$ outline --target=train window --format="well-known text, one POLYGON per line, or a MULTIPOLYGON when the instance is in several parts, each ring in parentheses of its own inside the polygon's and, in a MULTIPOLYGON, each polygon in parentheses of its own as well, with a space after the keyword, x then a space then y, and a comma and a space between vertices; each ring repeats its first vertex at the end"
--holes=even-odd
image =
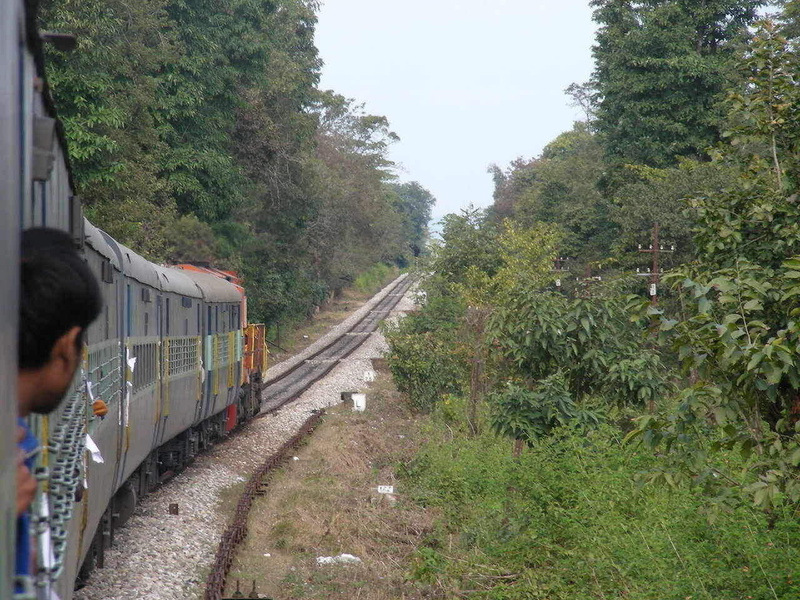
POLYGON ((146 311, 144 314, 144 334, 145 336, 149 335, 149 315, 146 311))
POLYGON ((133 389, 134 393, 154 383, 156 378, 157 371, 156 352, 156 342, 134 345, 132 354, 137 360, 133 375, 133 389))
POLYGON ((229 336, 220 336, 218 339, 218 357, 217 366, 220 367, 228 365, 231 361, 231 350, 229 347, 229 336))
POLYGON ((219 331, 219 307, 218 305, 215 309, 215 331, 219 331))
POLYGON ((197 326, 198 335, 200 334, 201 328, 201 308, 200 303, 198 303, 197 308, 197 322, 196 326, 197 326))
POLYGON ((187 336, 189 335, 189 330, 188 319, 189 318, 185 319, 184 328, 184 335, 187 336))
POLYGON ((213 333, 212 328, 212 308, 210 305, 207 309, 207 329, 206 333, 207 335, 211 335, 213 333))
POLYGON ((168 354, 169 372, 171 376, 184 373, 196 372, 199 367, 198 345, 195 338, 191 337, 185 337, 181 338, 175 338, 170 341, 168 354))
POLYGON ((87 377, 92 383, 95 396, 102 398, 109 404, 118 401, 121 395, 120 383, 122 375, 120 356, 115 342, 111 344, 104 344, 90 353, 88 357, 88 369, 87 377))
POLYGON ((170 300, 168 297, 166 300, 166 330, 165 335, 168 336, 170 335, 170 300))

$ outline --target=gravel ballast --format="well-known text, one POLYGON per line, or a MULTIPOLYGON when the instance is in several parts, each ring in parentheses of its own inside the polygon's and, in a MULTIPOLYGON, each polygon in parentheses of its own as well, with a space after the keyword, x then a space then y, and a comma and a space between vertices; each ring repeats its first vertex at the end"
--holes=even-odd
MULTIPOLYGON (((385 356, 388 346, 379 330, 368 336, 363 345, 295 401, 271 415, 251 421, 238 433, 198 458, 183 472, 143 500, 126 526, 115 532, 115 546, 105 553, 105 568, 93 572, 84 588, 76 592, 74 597, 79 600, 119 599, 183 600, 202 597, 207 572, 213 562, 218 543, 232 513, 239 491, 234 486, 242 486, 252 472, 299 430, 312 411, 339 404, 342 392, 366 390, 373 375, 371 359, 385 356), (169 515, 168 509, 171 503, 179 504, 179 515, 169 515)), ((271 367, 266 375, 269 379, 287 370, 348 329, 390 291, 391 284, 352 315, 298 355, 271 367)), ((400 301, 393 311, 392 318, 397 318, 414 307, 411 290, 400 301)))

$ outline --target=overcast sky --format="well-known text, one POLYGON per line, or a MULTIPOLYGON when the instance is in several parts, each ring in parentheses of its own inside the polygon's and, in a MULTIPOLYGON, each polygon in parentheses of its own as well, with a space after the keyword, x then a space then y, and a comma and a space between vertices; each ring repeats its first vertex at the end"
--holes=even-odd
POLYGON ((486 167, 492 162, 504 167, 517 156, 535 157, 557 134, 569 129, 581 115, 562 91, 571 83, 587 81, 592 70, 591 47, 595 30, 587 0, 325 0, 319 16, 316 40, 324 64, 321 86, 365 103, 367 112, 388 116, 394 131, 402 138, 392 149, 391 158, 402 165, 401 180, 417 180, 437 197, 434 219, 469 205, 485 206, 491 203, 493 184, 486 167))

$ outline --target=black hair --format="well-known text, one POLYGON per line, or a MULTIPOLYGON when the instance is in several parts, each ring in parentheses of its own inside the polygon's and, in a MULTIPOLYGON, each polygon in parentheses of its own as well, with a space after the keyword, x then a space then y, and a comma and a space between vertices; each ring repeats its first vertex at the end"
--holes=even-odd
POLYGON ((23 231, 21 243, 20 286, 19 358, 19 367, 23 369, 37 369, 49 361, 54 343, 75 326, 82 328, 77 343, 82 344, 83 334, 88 326, 98 315, 102 307, 102 298, 97 280, 77 250, 71 237, 63 231, 44 228, 36 228, 23 231))

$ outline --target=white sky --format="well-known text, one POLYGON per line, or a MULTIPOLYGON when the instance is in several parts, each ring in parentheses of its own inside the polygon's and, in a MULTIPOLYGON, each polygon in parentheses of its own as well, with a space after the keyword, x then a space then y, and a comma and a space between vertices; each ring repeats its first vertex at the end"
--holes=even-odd
POLYGON ((563 90, 572 82, 586 82, 592 71, 591 47, 595 30, 587 0, 326 0, 319 16, 316 39, 324 65, 321 86, 366 104, 367 112, 386 116, 401 139, 392 149, 391 158, 402 165, 401 180, 417 180, 437 197, 434 220, 471 204, 484 207, 492 202, 493 183, 486 167, 493 162, 504 168, 517 156, 535 157, 557 134, 570 129, 574 120, 582 117, 579 109, 571 107, 563 90))

